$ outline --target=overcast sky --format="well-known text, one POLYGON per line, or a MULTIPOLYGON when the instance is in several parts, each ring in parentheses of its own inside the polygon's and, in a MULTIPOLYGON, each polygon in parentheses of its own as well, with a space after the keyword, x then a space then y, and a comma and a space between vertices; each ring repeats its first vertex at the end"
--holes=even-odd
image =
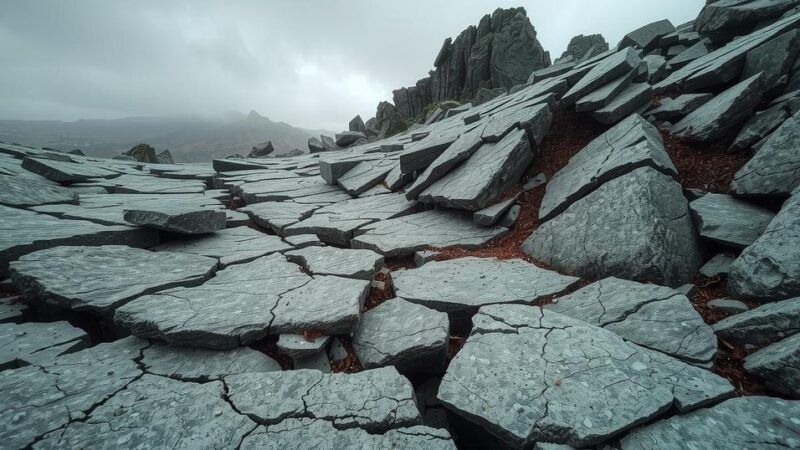
POLYGON ((524 6, 544 48, 559 57, 572 35, 602 33, 613 47, 626 32, 653 21, 668 18, 676 25, 694 19, 705 0, 516 0, 398 0, 268 0, 207 1, 203 0, 50 0, 0 1, 0 119, 42 119, 117 118, 136 115, 218 114, 231 110, 246 112, 253 109, 275 120, 302 127, 341 130, 355 114, 371 117, 379 100, 391 100, 391 89, 410 85, 427 74, 443 40, 461 31, 498 7, 524 6))

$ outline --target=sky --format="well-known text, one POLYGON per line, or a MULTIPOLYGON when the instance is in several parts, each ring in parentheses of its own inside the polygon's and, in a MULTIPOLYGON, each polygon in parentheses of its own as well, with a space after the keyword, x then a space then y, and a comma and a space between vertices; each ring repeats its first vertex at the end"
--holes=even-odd
POLYGON ((0 2, 0 119, 70 120, 194 114, 212 116, 231 111, 257 111, 273 120, 308 128, 342 130, 353 116, 373 117, 378 101, 391 100, 391 90, 412 85, 428 73, 445 37, 452 37, 498 7, 524 6, 542 44, 554 58, 562 53, 573 35, 601 33, 613 47, 626 33, 650 22, 667 18, 676 25, 695 19, 705 0, 519 0, 515 1, 495 0, 228 0, 23 0, 0 2))

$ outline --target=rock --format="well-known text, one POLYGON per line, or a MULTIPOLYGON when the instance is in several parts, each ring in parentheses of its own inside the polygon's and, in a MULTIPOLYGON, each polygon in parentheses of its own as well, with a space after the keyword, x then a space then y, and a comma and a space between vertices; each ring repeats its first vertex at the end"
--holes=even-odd
POLYGON ((0 324, 6 323, 19 322, 23 321, 24 316, 28 312, 28 308, 24 301, 23 297, 19 296, 12 296, 0 295, 0 324))
POLYGON ((650 349, 659 351, 692 364, 707 367, 712 367, 717 351, 717 341, 712 330, 695 310, 688 298, 672 289, 650 284, 644 284, 610 277, 591 284, 569 295, 560 298, 545 308, 612 331, 626 340, 650 349))
POLYGON ((509 209, 503 217, 499 220, 498 225, 502 227, 508 228, 512 228, 516 223, 519 217, 521 210, 521 206, 518 204, 513 204, 509 209))
POLYGON ((746 396, 727 400, 711 408, 698 410, 688 414, 671 417, 634 430, 620 441, 622 450, 640 450, 656 448, 677 448, 688 445, 710 448, 767 448, 775 446, 794 447, 800 445, 794 426, 785 420, 786 417, 796 417, 800 412, 800 403, 770 397, 746 396))
POLYGON ((473 216, 476 224, 483 226, 491 226, 498 222, 504 215, 516 202, 519 196, 518 195, 480 210, 475 212, 473 216))
POLYGON ((790 113, 784 105, 777 105, 767 110, 759 112, 754 116, 744 125, 729 149, 730 153, 750 148, 766 138, 790 117, 790 113))
POLYGON ((326 352, 320 352, 313 355, 296 358, 293 359, 295 370, 305 369, 314 370, 325 373, 332 373, 330 362, 326 352))
POLYGON ((776 215, 769 210, 724 194, 710 193, 689 203, 689 207, 700 235, 710 240, 737 248, 744 248, 752 244, 764 231, 776 215))
POLYGON ((313 137, 309 138, 307 143, 310 153, 319 153, 327 150, 323 145, 322 141, 320 139, 313 137))
POLYGON ((688 283, 675 288, 673 289, 678 292, 679 292, 684 295, 688 298, 693 298, 697 291, 696 286, 690 283, 688 283))
POLYGON ((335 150, 339 150, 340 148, 336 143, 334 139, 328 136, 322 135, 320 135, 320 137, 323 147, 325 151, 335 150))
POLYGON ((200 284, 213 274, 217 264, 215 259, 194 255, 165 252, 157 253, 119 245, 106 245, 93 247, 61 246, 30 253, 11 263, 10 270, 12 279, 16 287, 22 291, 44 298, 49 302, 64 308, 101 314, 113 313, 116 308, 139 296, 178 286, 194 286, 200 284))
POLYGON ((703 265, 700 269, 700 273, 704 276, 708 277, 721 276, 726 276, 729 272, 731 263, 737 258, 735 254, 724 252, 726 253, 718 253, 703 265))
POLYGON ((69 151, 66 153, 80 156, 87 156, 79 149, 74 149, 69 151))
POLYGON ((137 162, 151 163, 157 163, 159 162, 156 154, 155 149, 147 144, 142 143, 136 145, 122 155, 133 157, 137 162))
POLYGON ((745 312, 724 319, 713 325, 715 332, 721 339, 737 345, 759 348, 784 338, 800 332, 800 297, 794 298, 766 304, 745 312))
POLYGON ((414 261, 415 267, 420 267, 428 262, 435 261, 437 256, 439 255, 439 252, 427 250, 423 250, 421 251, 414 252, 414 261))
POLYGON ((320 246, 324 245, 319 239, 316 235, 310 234, 305 234, 303 235, 297 235, 285 237, 284 240, 292 246, 297 249, 299 249, 311 246, 320 246))
POLYGON ((660 81, 665 77, 667 70, 667 59, 660 55, 648 55, 643 58, 643 62, 646 64, 647 70, 646 78, 639 81, 646 81, 651 84, 654 84, 660 81))
POLYGON ((728 381, 710 372, 662 354, 627 342, 612 332, 554 312, 523 305, 493 305, 483 307, 473 319, 473 329, 464 346, 451 362, 439 388, 438 398, 446 407, 480 425, 511 447, 520 448, 538 441, 566 444, 579 448, 594 446, 625 430, 663 415, 672 407, 683 413, 734 395, 733 387, 728 381))
POLYGON ((649 167, 642 167, 606 183, 573 204, 558 216, 539 226, 521 247, 524 252, 562 271, 588 278, 600 278, 610 276, 642 281, 650 281, 669 286, 677 286, 690 281, 702 263, 694 228, 680 186, 671 178, 649 167), (615 211, 612 216, 607 211, 615 211))
POLYGON ((262 203, 257 203, 240 208, 237 210, 247 214, 259 226, 270 229, 276 233, 280 234, 284 234, 286 228, 307 218, 316 210, 321 206, 317 204, 308 204, 289 202, 264 202, 262 203))
POLYGON ((605 124, 613 124, 648 105, 651 100, 652 91, 650 85, 646 83, 634 83, 629 86, 617 96, 606 106, 591 112, 590 115, 599 122, 605 124))
POLYGON ((639 65, 641 59, 635 50, 628 48, 619 51, 604 59, 598 63, 584 76, 562 97, 561 102, 566 105, 571 105, 581 98, 608 83, 628 73, 639 65))
POLYGON ((711 41, 708 39, 704 39, 685 49, 685 47, 671 58, 668 63, 674 70, 684 66, 697 59, 708 54, 711 46, 711 41))
POLYGON ((158 164, 173 164, 175 163, 174 158, 170 151, 166 148, 165 150, 157 154, 156 157, 158 164))
POLYGON ((721 311, 728 314, 737 314, 748 311, 748 306, 742 302, 737 300, 727 299, 715 299, 708 302, 707 306, 721 311))
POLYGON ((418 200, 425 202, 431 202, 447 207, 459 208, 473 211, 481 209, 487 206, 509 187, 518 180, 533 158, 528 139, 523 130, 517 130, 509 134, 496 144, 487 143, 482 146, 464 163, 432 184, 419 195, 418 200))
POLYGON ((245 347, 223 351, 168 346, 159 344, 154 344, 143 351, 141 361, 146 371, 152 374, 184 381, 204 382, 211 380, 219 380, 224 376, 245 373, 254 373, 280 371, 281 367, 278 362, 258 351, 245 347))
POLYGON ((412 119, 422 115, 424 109, 432 102, 431 83, 430 76, 417 81, 415 85, 410 87, 398 89, 393 91, 393 97, 394 103, 399 112, 404 116, 412 119))
POLYGON ((218 259, 220 268, 224 268, 232 264, 238 264, 248 262, 260 257, 274 253, 292 249, 292 246, 282 241, 279 237, 265 234, 248 227, 237 227, 225 229, 212 234, 191 238, 184 240, 170 242, 157 246, 152 250, 161 251, 185 253, 205 256, 218 259))
POLYGON ((475 106, 485 103, 501 95, 506 95, 506 89, 502 88, 489 89, 481 87, 476 93, 471 103, 475 106))
POLYGON ((373 161, 364 161, 357 164, 343 175, 337 179, 337 184, 349 194, 355 196, 360 196, 372 188, 380 184, 394 167, 398 166, 399 162, 395 159, 385 158, 385 159, 373 161))
POLYGON ((481 136, 484 128, 480 127, 479 128, 461 135, 427 166, 424 170, 406 190, 406 198, 411 199, 415 199, 426 189, 434 183, 452 171, 461 162, 470 158, 483 144, 481 136))
POLYGON ((366 225, 360 228, 359 234, 352 239, 351 244, 352 248, 367 248, 388 257, 407 255, 429 247, 442 248, 456 246, 466 249, 477 248, 506 233, 508 229, 500 227, 488 228, 476 226, 472 219, 472 214, 457 211, 440 209, 433 211, 426 211, 366 225))
POLYGON ((705 93, 699 94, 683 94, 673 99, 669 98, 662 99, 660 105, 646 113, 645 115, 654 117, 658 120, 671 120, 680 118, 692 112, 713 98, 713 94, 705 93))
POLYGON ((226 229, 226 216, 225 211, 221 210, 190 208, 176 206, 172 208, 152 209, 125 209, 124 218, 127 222, 160 230, 184 234, 198 234, 209 233, 226 229))
POLYGON ((773 97, 780 92, 787 82, 790 71, 800 52, 800 30, 794 29, 783 34, 763 45, 748 52, 742 71, 741 79, 745 79, 763 72, 762 85, 767 97, 773 97))
POLYGON ((342 147, 347 147, 351 145, 361 138, 366 138, 366 136, 363 132, 357 131, 345 131, 336 135, 336 145, 342 147))
POLYGON ((731 265, 728 281, 728 291, 735 296, 762 302, 784 299, 800 295, 800 241, 800 195, 793 195, 783 206, 780 212, 769 225, 764 233, 751 245, 745 249, 731 265))
POLYGON ((749 117, 761 98, 763 74, 758 74, 735 85, 704 104, 677 123, 672 129, 672 133, 679 138, 695 142, 711 142, 720 138, 728 131, 749 117))
POLYGON ((366 127, 360 115, 356 115, 349 123, 349 131, 365 133, 366 131, 366 127))
POLYGON ((312 275, 332 275, 370 280, 384 263, 384 257, 369 250, 361 250, 341 249, 330 247, 311 246, 306 248, 289 251, 284 254, 288 260, 302 266, 312 275))
POLYGON ((548 182, 544 173, 540 173, 526 182, 522 187, 523 191, 528 192, 548 182))
POLYGON ((666 35, 675 31, 675 27, 670 21, 665 19, 660 21, 654 22, 639 28, 625 35, 617 48, 622 49, 629 47, 637 47, 646 51, 653 49, 658 43, 661 38, 666 35))
POLYGON ((491 54, 489 62, 489 70, 492 86, 497 87, 510 88, 526 81, 531 71, 550 66, 550 56, 543 49, 536 38, 536 32, 526 16, 524 9, 518 8, 516 12, 508 10, 504 18, 495 11, 492 17, 494 33, 491 43, 491 54))
POLYGON ((800 185, 800 124, 800 111, 791 117, 785 120, 781 126, 777 128, 756 153, 735 175, 730 188, 734 194, 745 195, 787 195, 800 185))
POLYGON ((9 323, 0 325, 0 371, 17 368, 28 365, 39 365, 48 362, 61 355, 77 351, 89 346, 89 337, 82 329, 74 327, 65 321, 49 323, 25 323, 19 324, 9 323))
POLYGON ((28 156, 23 159, 22 168, 58 183, 77 183, 89 181, 96 178, 113 178, 119 176, 120 174, 102 167, 90 164, 86 164, 32 157, 28 156))
POLYGON ((574 60, 578 61, 590 58, 592 55, 589 51, 601 53, 609 50, 609 46, 608 44, 601 34, 595 34, 583 36, 582 34, 572 37, 568 45, 567 50, 562 54, 561 59, 571 55, 574 60))
POLYGON ((492 258, 467 257, 451 260, 430 262, 418 268, 397 271, 392 274, 396 296, 405 300, 444 312, 473 311, 482 306, 492 304, 517 303, 529 304, 547 297, 561 293, 576 285, 579 279, 543 269, 519 259, 499 260, 492 258))
POLYGON ((324 353, 324 348, 330 343, 330 336, 320 336, 308 339, 302 335, 296 334, 281 334, 277 343, 277 347, 283 352, 294 359, 302 358, 312 356, 320 353, 324 353))
POLYGON ((713 36, 716 40, 722 40, 741 33, 762 21, 779 17, 786 11, 795 6, 796 2, 792 0, 780 0, 769 2, 741 2, 728 0, 706 4, 700 12, 694 23, 695 29, 703 35, 713 36))
POLYGON ((588 111, 592 111, 600 109, 606 106, 610 103, 623 91, 630 86, 636 74, 636 70, 630 70, 627 73, 595 90, 578 100, 574 108, 579 112, 588 111))
POLYGON ((744 367, 747 372, 763 380, 766 386, 780 393, 796 399, 800 397, 800 359, 800 335, 797 334, 765 347, 746 357, 744 367))
POLYGON ((78 204, 79 202, 77 193, 54 183, 47 182, 20 176, 0 176, 0 205, 22 208, 33 206, 59 204, 78 204))
POLYGON ((393 428, 420 424, 421 419, 415 403, 413 387, 393 366, 350 374, 327 374, 311 370, 298 370, 282 372, 249 373, 224 377, 228 390, 228 397, 236 410, 263 423, 276 423, 283 420, 310 417, 326 420, 338 429, 358 428, 374 433, 381 433, 393 428))
MULTIPOLYGON (((379 103, 376 113, 376 121, 375 125, 380 136, 389 137, 406 130, 408 126, 404 117, 392 104, 384 101, 379 103)), ((338 143, 339 139, 337 134, 337 144, 342 145, 338 143)))
POLYGON ((266 157, 274 152, 274 148, 271 141, 267 141, 253 146, 251 150, 247 156, 249 158, 262 158, 266 157))
POLYGON ((447 357, 449 323, 447 315, 398 298, 386 301, 363 314, 359 328, 353 336, 353 348, 365 369, 391 365, 404 373, 437 372, 444 367, 447 357))

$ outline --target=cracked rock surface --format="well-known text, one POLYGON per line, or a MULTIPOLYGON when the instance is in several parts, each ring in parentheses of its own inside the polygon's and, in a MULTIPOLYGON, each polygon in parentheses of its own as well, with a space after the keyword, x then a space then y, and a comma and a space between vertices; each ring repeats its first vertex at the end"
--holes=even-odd
POLYGON ((47 323, 39 323, 33 322, 18 324, 11 323, 5 324, 0 324, 0 370, 19 367, 31 364, 38 364, 45 363, 63 354, 70 353, 83 349, 89 345, 89 337, 82 329, 74 327, 65 321, 47 323))
POLYGON ((285 253, 288 260, 305 268, 312 275, 333 275, 352 278, 371 280, 376 272, 383 266, 384 257, 370 250, 341 249, 330 247, 311 246, 302 249, 294 250, 285 253))
POLYGON ((734 315, 720 321, 713 325, 715 333, 721 338, 729 342, 759 348, 781 339, 800 332, 800 297, 793 298, 766 304, 746 312, 734 315))
POLYGON ((232 264, 238 264, 251 261, 255 259, 272 253, 285 251, 294 247, 282 241, 279 237, 265 234, 248 227, 236 227, 227 229, 214 233, 186 240, 169 242, 154 248, 155 251, 163 251, 193 254, 219 259, 220 269, 232 264))

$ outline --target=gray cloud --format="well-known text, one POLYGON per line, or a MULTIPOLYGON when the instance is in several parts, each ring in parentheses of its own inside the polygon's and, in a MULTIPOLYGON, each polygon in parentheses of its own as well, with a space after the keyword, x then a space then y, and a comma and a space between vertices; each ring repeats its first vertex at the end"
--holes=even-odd
POLYGON ((391 97, 391 89, 412 84, 427 74, 442 41, 499 7, 524 6, 544 47, 557 57, 575 34, 602 33, 613 46, 626 32, 652 21, 667 18, 678 24, 695 18, 704 0, 672 0, 658 3, 647 0, 484 1, 478 0, 421 1, 329 0, 216 1, 210 0, 151 1, 61 0, 29 0, 0 3, 0 53, 4 66, 0 74, 0 119, 43 119, 114 118, 137 115, 216 114, 229 110, 248 111, 252 108, 273 119, 308 128, 342 129, 353 115, 373 116, 377 102, 391 97))

